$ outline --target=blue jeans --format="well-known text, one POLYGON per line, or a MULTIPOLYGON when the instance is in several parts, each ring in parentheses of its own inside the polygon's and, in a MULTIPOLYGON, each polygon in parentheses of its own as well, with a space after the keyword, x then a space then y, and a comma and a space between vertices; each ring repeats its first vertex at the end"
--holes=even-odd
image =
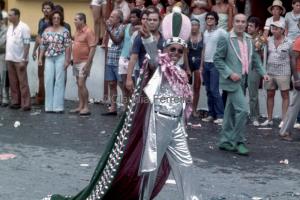
POLYGON ((45 69, 44 73, 45 81, 45 111, 55 111, 55 112, 64 110, 64 104, 65 82, 65 70, 64 68, 65 56, 63 53, 62 55, 51 57, 46 57, 45 62, 45 69))
POLYGON ((219 91, 219 73, 213 63, 204 62, 204 66, 203 77, 207 93, 207 98, 208 108, 209 110, 208 115, 213 117, 216 118, 223 118, 224 112, 224 107, 223 103, 222 98, 219 91))

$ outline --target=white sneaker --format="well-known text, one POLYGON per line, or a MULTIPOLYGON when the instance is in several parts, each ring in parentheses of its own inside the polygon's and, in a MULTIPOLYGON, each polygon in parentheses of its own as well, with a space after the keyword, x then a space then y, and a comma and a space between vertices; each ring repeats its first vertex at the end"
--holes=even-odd
POLYGON ((300 129, 300 123, 295 123, 294 126, 295 129, 300 129))
POLYGON ((256 120, 254 120, 252 124, 253 126, 257 126, 256 127, 260 125, 260 123, 256 120))
POLYGON ((223 123, 223 119, 221 118, 219 118, 213 121, 215 124, 222 124, 223 123))
POLYGON ((281 128, 282 128, 283 124, 283 121, 281 121, 278 127, 281 128))
POLYGON ((273 125, 273 121, 271 120, 269 121, 268 119, 259 125, 264 126, 266 126, 273 125))
POLYGON ((215 119, 211 116, 209 116, 207 117, 202 119, 202 121, 207 122, 211 122, 215 119))

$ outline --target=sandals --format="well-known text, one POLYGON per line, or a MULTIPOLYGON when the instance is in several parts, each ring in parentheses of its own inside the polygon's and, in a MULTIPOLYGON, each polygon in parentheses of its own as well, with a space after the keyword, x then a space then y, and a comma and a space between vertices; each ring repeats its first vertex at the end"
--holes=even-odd
POLYGON ((292 141, 293 140, 290 133, 286 133, 282 135, 280 135, 280 136, 282 140, 288 141, 292 141))

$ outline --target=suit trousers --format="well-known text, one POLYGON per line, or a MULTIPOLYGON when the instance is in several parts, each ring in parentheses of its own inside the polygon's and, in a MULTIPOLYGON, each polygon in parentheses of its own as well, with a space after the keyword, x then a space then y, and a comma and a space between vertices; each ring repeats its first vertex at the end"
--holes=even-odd
MULTIPOLYGON (((195 194, 196 188, 196 184, 192 182, 192 175, 191 171, 192 167, 192 158, 189 151, 184 127, 180 116, 175 118, 163 115, 164 114, 155 113, 155 123, 157 146, 157 168, 159 167, 164 156, 166 154, 168 160, 180 194, 182 199, 187 200, 199 200, 200 195, 195 194)), ((154 187, 157 174, 157 169, 156 170, 149 172, 142 172, 143 179, 141 185, 140 200, 150 200, 152 191, 154 187)))
POLYGON ((9 102, 9 87, 7 87, 6 83, 8 78, 7 75, 7 64, 5 60, 5 54, 0 54, 0 101, 1 103, 8 104, 9 102))
POLYGON ((22 108, 27 108, 31 106, 30 92, 28 83, 27 70, 27 63, 21 62, 17 62, 7 61, 9 79, 10 83, 11 97, 11 104, 16 105, 21 105, 22 108))
POLYGON ((225 108, 223 125, 220 134, 221 135, 220 144, 226 142, 230 143, 234 146, 235 146, 239 143, 244 143, 245 141, 245 127, 247 120, 247 114, 248 116, 247 108, 246 99, 244 95, 242 87, 238 87, 238 89, 234 91, 227 91, 227 99, 225 108))
POLYGON ((261 77, 255 69, 249 69, 248 80, 249 101, 250 113, 250 119, 251 121, 258 120, 259 116, 259 98, 258 100, 259 94, 259 88, 261 77))
POLYGON ((46 57, 45 64, 45 69, 44 73, 45 81, 45 111, 49 112, 50 111, 58 112, 64 110, 64 105, 65 83, 65 70, 64 68, 65 56, 64 54, 52 57, 46 57))
POLYGON ((249 73, 247 75, 243 75, 241 81, 241 85, 244 95, 246 95, 246 91, 248 87, 249 97, 250 116, 250 119, 251 121, 258 120, 259 116, 259 103, 258 99, 259 91, 259 86, 261 77, 257 72, 255 69, 249 69, 249 73))
POLYGON ((295 122, 297 118, 298 113, 300 110, 300 91, 296 90, 294 90, 292 94, 292 97, 287 111, 286 116, 284 120, 282 128, 280 130, 280 135, 282 135, 286 133, 290 133, 293 128, 295 122))

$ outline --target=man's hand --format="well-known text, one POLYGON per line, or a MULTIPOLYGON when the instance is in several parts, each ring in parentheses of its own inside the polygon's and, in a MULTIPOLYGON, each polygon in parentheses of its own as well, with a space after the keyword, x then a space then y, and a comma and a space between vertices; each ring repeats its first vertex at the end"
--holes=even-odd
POLYGON ((133 91, 134 87, 133 81, 131 76, 129 79, 127 76, 126 82, 126 86, 127 90, 132 91, 133 91))
POLYGON ((85 65, 82 70, 83 70, 83 74, 84 76, 88 76, 90 73, 91 68, 91 64, 88 63, 86 64, 85 65))
POLYGON ((300 80, 296 80, 295 82, 294 80, 294 88, 299 91, 300 89, 300 80))
POLYGON ((23 59, 22 61, 22 65, 25 66, 29 65, 28 64, 28 60, 27 59, 23 59))
POLYGON ((150 37, 151 33, 150 32, 147 24, 146 23, 142 24, 142 25, 139 31, 142 37, 142 38, 146 39, 150 37))
POLYGON ((41 57, 38 59, 38 66, 43 66, 43 61, 41 57))
POLYGON ((70 61, 65 61, 64 64, 64 69, 66 70, 70 64, 70 61))
POLYGON ((235 82, 239 81, 241 78, 238 74, 234 73, 233 72, 230 76, 230 79, 235 82))
POLYGON ((267 75, 264 75, 263 78, 264 81, 269 81, 270 79, 271 78, 267 75))
POLYGON ((110 20, 108 20, 110 19, 106 20, 104 24, 105 28, 106 29, 109 34, 112 29, 112 24, 110 20))
POLYGON ((35 61, 37 57, 36 51, 33 51, 32 55, 32 59, 35 61))
POLYGON ((186 71, 187 76, 190 78, 192 75, 192 73, 190 69, 188 68, 186 71))

